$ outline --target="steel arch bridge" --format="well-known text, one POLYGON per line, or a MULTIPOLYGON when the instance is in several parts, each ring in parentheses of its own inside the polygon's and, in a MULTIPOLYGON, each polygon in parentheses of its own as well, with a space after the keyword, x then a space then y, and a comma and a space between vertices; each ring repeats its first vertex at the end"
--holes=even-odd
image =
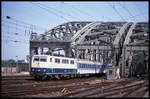
POLYGON ((125 75, 125 63, 133 50, 135 51, 144 51, 148 52, 148 43, 149 39, 147 35, 149 35, 148 28, 148 22, 139 22, 135 23, 131 22, 101 22, 97 21, 93 22, 88 21, 84 22, 78 21, 72 21, 74 22, 69 22, 59 25, 40 35, 35 34, 37 33, 33 33, 31 34, 30 43, 30 56, 34 55, 35 54, 52 54, 52 52, 60 50, 64 50, 65 54, 65 56, 70 57, 74 57, 78 58, 91 60, 96 61, 100 61, 100 62, 113 64, 115 66, 120 66, 120 67, 122 71, 122 75, 125 75), (47 48, 47 52, 44 52, 44 48, 47 48), (140 46, 140 50, 139 49, 140 46))

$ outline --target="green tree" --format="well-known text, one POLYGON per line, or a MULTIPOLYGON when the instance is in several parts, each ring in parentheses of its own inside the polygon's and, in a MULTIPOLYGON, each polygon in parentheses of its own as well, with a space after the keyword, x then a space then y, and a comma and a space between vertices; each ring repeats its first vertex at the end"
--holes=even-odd
POLYGON ((9 66, 10 63, 14 63, 16 61, 12 59, 8 59, 10 60, 2 60, 2 67, 4 67, 9 66))

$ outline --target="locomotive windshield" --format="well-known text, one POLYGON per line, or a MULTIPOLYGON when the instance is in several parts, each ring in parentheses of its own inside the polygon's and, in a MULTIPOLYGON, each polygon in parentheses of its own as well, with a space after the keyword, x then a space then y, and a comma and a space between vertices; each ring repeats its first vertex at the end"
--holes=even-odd
POLYGON ((39 61, 39 57, 34 57, 34 61, 39 61))
POLYGON ((40 62, 38 61, 42 62, 46 62, 47 60, 47 58, 45 57, 34 57, 33 63, 34 62, 40 62))

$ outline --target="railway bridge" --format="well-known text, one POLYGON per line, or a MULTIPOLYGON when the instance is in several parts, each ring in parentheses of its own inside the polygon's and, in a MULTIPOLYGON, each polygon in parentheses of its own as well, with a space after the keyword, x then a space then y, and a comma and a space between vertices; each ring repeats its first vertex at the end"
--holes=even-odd
POLYGON ((64 51, 64 56, 96 61, 102 62, 103 63, 112 64, 112 65, 120 68, 122 78, 123 77, 127 76, 125 75, 132 76, 137 75, 139 71, 144 73, 148 72, 148 58, 149 54, 148 50, 149 38, 149 33, 148 22, 139 22, 135 23, 131 22, 105 22, 97 21, 93 22, 89 21, 72 21, 74 22, 70 22, 64 23, 55 27, 40 35, 37 35, 37 33, 32 33, 30 39, 30 57, 35 54, 53 54, 53 52, 58 51, 64 51), (141 67, 142 69, 144 71, 141 71, 141 67))

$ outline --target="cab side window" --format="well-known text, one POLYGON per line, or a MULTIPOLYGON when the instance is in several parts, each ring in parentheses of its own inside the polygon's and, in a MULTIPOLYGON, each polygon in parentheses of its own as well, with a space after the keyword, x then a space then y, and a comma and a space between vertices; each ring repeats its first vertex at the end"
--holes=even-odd
POLYGON ((55 61, 55 63, 60 63, 60 59, 56 58, 55 61))

